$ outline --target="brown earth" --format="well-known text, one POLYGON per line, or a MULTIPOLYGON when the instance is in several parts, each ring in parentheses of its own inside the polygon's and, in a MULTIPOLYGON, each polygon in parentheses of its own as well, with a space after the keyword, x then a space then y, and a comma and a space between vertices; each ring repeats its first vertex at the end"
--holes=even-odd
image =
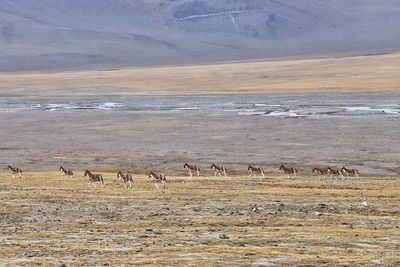
POLYGON ((271 173, 265 179, 234 176, 226 178, 200 177, 168 177, 167 189, 157 190, 146 176, 136 175, 133 189, 125 189, 114 173, 103 173, 106 183, 105 188, 89 186, 80 173, 76 173, 74 178, 61 178, 57 172, 25 173, 21 179, 13 179, 9 173, 0 173, 0 196, 2 203, 0 210, 0 266, 9 266, 73 266, 172 265, 189 266, 221 265, 256 266, 399 266, 400 239, 399 178, 361 177, 361 181, 329 181, 325 183, 314 176, 291 179, 271 173))

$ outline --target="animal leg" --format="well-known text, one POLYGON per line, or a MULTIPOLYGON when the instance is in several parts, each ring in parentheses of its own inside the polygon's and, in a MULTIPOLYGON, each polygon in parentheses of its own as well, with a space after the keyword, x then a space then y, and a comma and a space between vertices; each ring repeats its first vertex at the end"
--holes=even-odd
POLYGON ((155 185, 158 190, 159 188, 157 184, 157 182, 155 182, 155 185))

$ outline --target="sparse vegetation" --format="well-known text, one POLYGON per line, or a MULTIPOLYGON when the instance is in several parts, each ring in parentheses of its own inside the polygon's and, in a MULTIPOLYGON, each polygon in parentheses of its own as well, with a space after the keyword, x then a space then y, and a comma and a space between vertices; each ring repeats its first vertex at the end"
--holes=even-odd
POLYGON ((104 173, 106 188, 88 186, 80 172, 73 178, 61 178, 58 172, 41 173, 26 173, 23 179, 12 179, 8 173, 0 173, 1 221, 0 266, 31 266, 39 263, 48 266, 104 265, 117 266, 126 264, 149 265, 191 265, 195 266, 212 264, 265 265, 305 265, 331 265, 340 266, 381 264, 395 266, 399 264, 399 218, 399 180, 395 178, 385 178, 363 177, 361 181, 343 184, 338 182, 325 184, 314 178, 287 179, 281 176, 269 175, 264 179, 239 176, 223 178, 199 177, 169 177, 167 189, 157 190, 147 176, 135 175, 134 189, 125 188, 116 178, 114 173, 104 173))

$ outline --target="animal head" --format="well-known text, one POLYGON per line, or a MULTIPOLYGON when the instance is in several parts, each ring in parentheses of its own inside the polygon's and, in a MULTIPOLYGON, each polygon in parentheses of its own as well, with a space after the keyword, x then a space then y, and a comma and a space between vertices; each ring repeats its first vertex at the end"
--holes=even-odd
POLYGON ((122 170, 118 171, 117 175, 117 179, 121 174, 122 176, 122 171, 120 171, 122 170))
POLYGON ((8 165, 7 168, 7 170, 10 170, 12 168, 11 165, 8 165))
POLYGON ((152 171, 150 171, 148 177, 149 178, 153 177, 151 176, 154 175, 154 172, 152 171))
POLYGON ((251 170, 251 166, 249 164, 248 169, 249 170, 251 170))
POLYGON ((285 169, 284 168, 284 166, 282 165, 280 165, 279 170, 285 169))
POLYGON ((86 170, 84 174, 84 178, 85 177, 91 172, 88 170, 86 170))
POLYGON ((187 168, 188 166, 188 164, 186 162, 184 165, 184 168, 187 168))
POLYGON ((215 163, 214 165, 213 163, 210 168, 211 168, 211 169, 216 167, 215 163))

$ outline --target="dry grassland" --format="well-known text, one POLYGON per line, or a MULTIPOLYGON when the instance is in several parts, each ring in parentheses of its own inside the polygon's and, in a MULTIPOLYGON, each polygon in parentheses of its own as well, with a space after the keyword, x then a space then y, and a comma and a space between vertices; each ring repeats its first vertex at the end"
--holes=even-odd
MULTIPOLYGON (((40 97, 70 95, 64 88, 122 88, 129 89, 120 93, 108 92, 107 95, 124 95, 128 96, 141 95, 172 95, 221 94, 256 94, 269 93, 358 92, 372 92, 395 91, 400 90, 400 53, 391 54, 356 56, 352 57, 309 59, 251 62, 234 62, 209 65, 158 67, 66 72, 12 73, 0 73, 0 88, 7 89, 12 88, 39 89, 33 92, 40 93, 40 97)), ((19 95, 15 91, 0 90, 0 96, 10 96, 19 95)), ((100 91, 86 91, 81 95, 99 95, 100 91)), ((75 96, 80 95, 74 91, 75 96)))
POLYGON ((388 266, 400 266, 400 187, 398 178, 380 177, 362 177, 360 182, 320 182, 317 177, 304 177, 293 180, 277 175, 268 175, 265 179, 237 176, 225 178, 203 177, 168 177, 167 189, 157 190, 147 177, 140 175, 135 176, 134 189, 125 189, 114 173, 104 173, 106 188, 89 186, 80 172, 73 178, 60 178, 58 171, 42 173, 26 173, 22 179, 13 179, 9 173, 0 173, 0 197, 2 201, 0 221, 0 266, 58 266, 63 263, 69 266, 171 265, 198 266, 212 265, 267 266, 305 265, 320 266, 364 266, 380 264, 388 266))

